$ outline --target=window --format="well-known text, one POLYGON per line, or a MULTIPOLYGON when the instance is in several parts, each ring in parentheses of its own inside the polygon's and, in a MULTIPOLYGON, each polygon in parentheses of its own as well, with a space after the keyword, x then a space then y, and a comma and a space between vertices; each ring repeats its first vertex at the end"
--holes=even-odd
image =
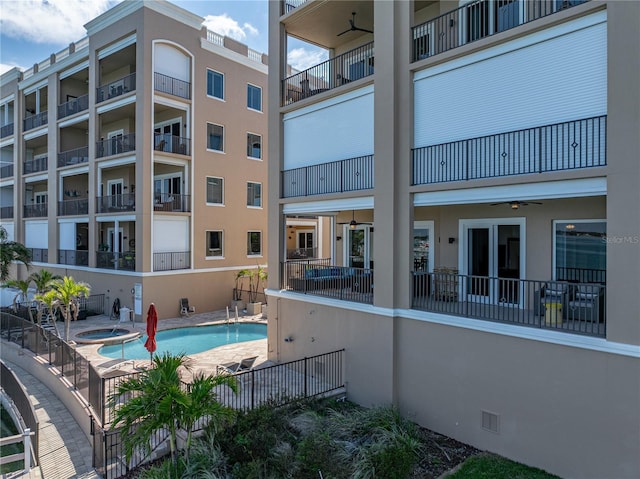
POLYGON ((207 177, 206 194, 206 202, 209 204, 223 204, 224 194, 224 180, 220 178, 207 177))
POLYGON ((207 123, 207 149, 223 152, 224 150, 224 128, 223 126, 207 123))
POLYGON ((250 158, 261 159, 261 136, 256 134, 248 133, 247 138, 247 156, 250 158))
POLYGON ((606 222, 602 220, 563 220, 554 222, 554 238, 555 280, 570 281, 585 283, 606 283, 606 222))
POLYGON ((247 184, 247 206, 252 207, 262 207, 261 194, 261 183, 249 182, 247 184))
POLYGON ((223 257, 223 231, 206 231, 206 257, 223 257))
POLYGON ((222 73, 216 72, 212 70, 207 70, 207 95, 223 100, 224 98, 224 76, 222 73))
POLYGON ((262 91, 261 88, 250 84, 248 84, 248 102, 247 104, 248 108, 259 111, 262 111, 261 99, 261 95, 262 91))
POLYGON ((247 248, 247 256, 262 256, 261 243, 261 232, 257 231, 248 232, 247 240, 248 238, 247 248))

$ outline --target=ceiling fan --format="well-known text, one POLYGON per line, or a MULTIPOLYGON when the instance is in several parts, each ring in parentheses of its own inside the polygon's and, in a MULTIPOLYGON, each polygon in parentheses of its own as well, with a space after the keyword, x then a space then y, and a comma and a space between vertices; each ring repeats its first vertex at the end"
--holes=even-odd
POLYGON ((543 204, 541 202, 529 201, 530 202, 520 201, 506 201, 508 202, 504 202, 494 203, 489 206, 495 206, 503 204, 509 204, 512 210, 517 210, 522 206, 527 206, 531 204, 535 204, 539 205, 543 204))
POLYGON ((354 31, 360 31, 369 33, 373 33, 373 31, 368 29, 360 28, 355 26, 355 18, 356 12, 352 12, 352 19, 349 20, 350 26, 350 28, 336 35, 340 36, 346 33, 354 31))
POLYGON ((370 225, 373 223, 365 222, 357 222, 355 219, 355 210, 352 210, 352 220, 349 222, 341 222, 336 224, 348 224, 350 229, 354 229, 359 225, 370 225))

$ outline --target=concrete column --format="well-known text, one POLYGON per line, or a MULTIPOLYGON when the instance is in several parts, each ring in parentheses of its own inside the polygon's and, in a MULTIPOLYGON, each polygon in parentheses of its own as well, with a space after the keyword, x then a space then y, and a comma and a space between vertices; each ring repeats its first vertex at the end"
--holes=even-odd
MULTIPOLYGON (((48 246, 49 264, 57 264, 57 254, 59 242, 59 237, 57 221, 57 210, 59 194, 57 175, 57 157, 59 149, 59 133, 57 123, 57 110, 59 85, 58 74, 54 73, 48 76, 47 116, 48 122, 47 131, 48 135, 47 139, 48 143, 48 175, 47 184, 49 205, 48 206, 48 246)), ((37 104, 39 104, 40 89, 36 91, 37 100, 37 104)))
POLYGON ((88 267, 96 268, 96 252, 98 248, 97 230, 98 226, 95 220, 96 216, 96 198, 98 191, 100 180, 96 163, 96 142, 100 136, 99 125, 97 120, 96 107, 96 90, 99 80, 99 64, 95 49, 90 43, 89 51, 88 92, 88 109, 89 113, 88 128, 88 154, 89 158, 88 167, 88 216, 89 220, 88 231, 88 257, 89 255, 88 267))

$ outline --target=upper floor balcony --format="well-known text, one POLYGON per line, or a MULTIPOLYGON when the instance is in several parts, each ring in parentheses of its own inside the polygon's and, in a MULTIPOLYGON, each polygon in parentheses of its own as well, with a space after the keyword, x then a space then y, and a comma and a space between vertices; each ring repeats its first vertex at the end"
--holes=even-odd
POLYGON ((606 150, 607 139, 606 132, 607 116, 601 116, 566 122, 445 143, 417 148, 413 150, 412 173, 412 184, 417 185, 478 179, 598 167, 607 165, 606 150))
MULTIPOLYGON (((450 11, 432 18, 412 28, 413 49, 412 56, 413 61, 419 61, 496 34, 589 1, 589 0, 476 0, 450 11)), ((428 5, 423 12, 416 12, 416 16, 428 15, 432 10, 432 5, 428 5)))
POLYGON ((171 133, 161 133, 159 134, 155 134, 154 141, 154 150, 158 152, 165 152, 189 156, 190 154, 190 139, 170 134, 171 133))
POLYGON ((3 138, 14 135, 14 123, 9 123, 0 127, 0 138, 3 138))
POLYGON ((57 166, 60 167, 76 165, 88 162, 88 145, 83 147, 77 148, 59 153, 58 156, 57 166))
POLYGON ((42 155, 35 158, 28 160, 24 161, 23 166, 23 174, 38 173, 36 172, 46 171, 48 168, 48 155, 42 155))
POLYGON ((360 79, 372 75, 374 71, 374 43, 370 42, 321 63, 301 72, 297 73, 282 80, 282 106, 287 105, 360 79))
POLYGON ((135 151, 135 133, 128 133, 126 134, 116 134, 105 140, 98 141, 96 144, 96 158, 101 158, 135 151))
POLYGON ((58 106, 58 119, 60 119, 79 113, 88 109, 89 95, 85 94, 76 98, 71 99, 63 103, 58 106))
POLYGON ((155 72, 154 75, 154 87, 156 91, 186 99, 191 99, 191 85, 189 82, 172 77, 161 73, 155 72))
POLYGON ((23 120, 24 127, 23 128, 25 132, 35 128, 47 125, 48 121, 48 111, 43 111, 32 115, 28 117, 23 120))
POLYGON ((14 206, 1 206, 0 209, 0 219, 12 219, 14 216, 14 206))
POLYGON ((283 15, 289 13, 297 8, 301 5, 308 1, 309 0, 285 0, 281 2, 281 15, 283 15))
POLYGON ((136 74, 135 72, 128 75, 100 86, 96 91, 96 102, 98 103, 124 95, 135 90, 136 86, 136 74))
POLYGON ((48 203, 40 203, 24 205, 24 209, 23 213, 25 218, 47 217, 48 213, 48 203))
POLYGON ((0 167, 0 178, 4 179, 5 178, 10 178, 14 176, 14 167, 13 163, 8 165, 4 165, 0 167))
POLYGON ((117 194, 106 196, 100 196, 96 197, 96 213, 117 213, 135 211, 135 193, 126 193, 124 194, 117 194))

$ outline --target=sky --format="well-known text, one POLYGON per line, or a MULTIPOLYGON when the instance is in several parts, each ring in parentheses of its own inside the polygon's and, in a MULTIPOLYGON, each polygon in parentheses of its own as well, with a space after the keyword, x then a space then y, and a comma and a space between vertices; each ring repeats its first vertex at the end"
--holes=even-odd
MULTIPOLYGON (((46 59, 53 53, 58 52, 87 35, 83 25, 122 0, 0 0, 0 75, 15 66, 25 70, 46 59)), ((268 0, 171 0, 171 2, 204 18, 204 23, 209 29, 237 40, 260 52, 268 53, 268 0)), ((289 63, 298 70, 303 70, 326 59, 326 53, 310 45, 297 41, 290 41, 289 46, 289 63)))

